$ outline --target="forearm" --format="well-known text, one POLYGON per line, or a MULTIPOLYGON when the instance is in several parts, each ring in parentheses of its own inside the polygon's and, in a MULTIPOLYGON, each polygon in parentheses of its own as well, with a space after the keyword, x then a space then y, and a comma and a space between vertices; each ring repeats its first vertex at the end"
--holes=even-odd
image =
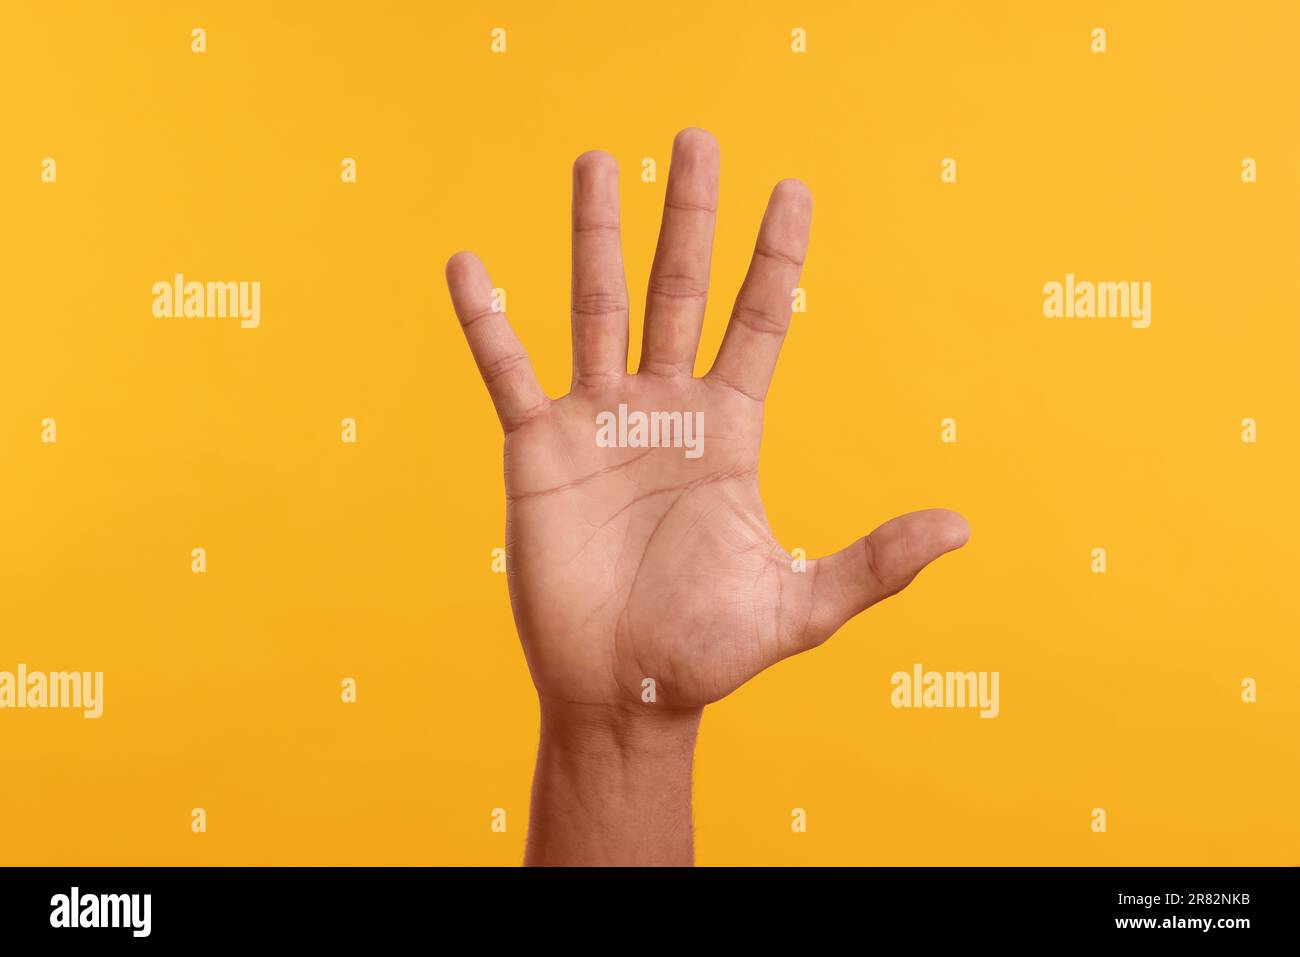
POLYGON ((657 712, 648 704, 645 712, 606 707, 563 704, 541 698, 541 732, 534 781, 525 861, 526 865, 689 865, 693 863, 691 792, 694 747, 701 710, 657 712))

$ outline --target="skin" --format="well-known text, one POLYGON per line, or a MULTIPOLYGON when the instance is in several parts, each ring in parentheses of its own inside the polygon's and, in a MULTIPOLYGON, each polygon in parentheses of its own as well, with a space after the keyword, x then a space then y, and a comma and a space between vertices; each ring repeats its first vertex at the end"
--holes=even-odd
POLYGON ((694 742, 702 710, 777 661, 820 645, 855 614, 904 588, 927 563, 967 542, 969 527, 958 514, 937 508, 902 515, 799 573, 768 528, 757 475, 765 398, 787 328, 811 227, 811 195, 801 181, 783 180, 772 190, 751 263, 713 367, 701 378, 692 372, 705 311, 718 191, 719 149, 710 133, 688 128, 675 138, 660 236, 647 291, 642 355, 635 375, 627 372, 629 309, 619 230, 618 173, 614 158, 600 151, 582 154, 573 167, 572 306, 573 376, 569 394, 554 400, 545 395, 505 315, 492 309, 492 283, 479 259, 465 251, 452 257, 445 270, 453 304, 504 429, 508 578, 516 625, 540 700, 541 730, 526 858, 528 864, 690 864, 693 860, 690 793, 694 742), (688 459, 681 448, 603 448, 596 445, 596 417, 624 402, 630 410, 704 412, 704 454, 688 459), (655 702, 642 700, 645 678, 655 681, 655 702))

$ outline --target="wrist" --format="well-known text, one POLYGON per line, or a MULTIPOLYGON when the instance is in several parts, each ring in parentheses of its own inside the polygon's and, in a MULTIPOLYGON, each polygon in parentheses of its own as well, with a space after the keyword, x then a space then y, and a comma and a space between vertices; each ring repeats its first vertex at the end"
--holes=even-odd
POLYGON ((540 737, 525 863, 539 865, 690 865, 693 860, 691 816, 691 783, 695 738, 703 709, 644 711, 614 705, 576 705, 541 696, 541 733, 540 737))
POLYGON ((691 759, 703 708, 664 709, 654 704, 578 704, 564 701, 539 693, 541 744, 578 760, 631 762, 686 757, 691 759))

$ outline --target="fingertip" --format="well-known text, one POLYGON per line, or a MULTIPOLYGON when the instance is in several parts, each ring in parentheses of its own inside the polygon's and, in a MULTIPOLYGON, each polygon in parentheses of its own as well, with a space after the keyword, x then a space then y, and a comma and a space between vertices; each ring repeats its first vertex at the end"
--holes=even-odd
POLYGON ((964 516, 954 511, 945 509, 936 509, 931 510, 939 521, 939 536, 944 552, 950 551, 963 547, 970 540, 971 532, 970 525, 964 516))
POLYGON ((879 537, 880 542, 904 542, 912 559, 921 561, 921 567, 945 553, 958 549, 966 544, 970 536, 970 528, 965 518, 957 512, 940 508, 932 508, 911 512, 886 522, 872 534, 879 537))
POLYGON ((797 178, 784 178, 773 187, 773 194, 787 195, 792 198, 801 197, 811 201, 811 191, 805 182, 797 178))
POLYGON ((680 150, 694 152, 719 153, 719 145, 715 136, 710 132, 704 129, 696 127, 688 127, 678 132, 675 137, 673 145, 674 153, 680 150))
POLYGON ((971 529, 968 521, 960 514, 954 512, 950 513, 953 517, 954 534, 953 537, 953 548, 961 548, 969 542, 971 535, 971 529))
POLYGON ((787 178, 779 181, 773 188, 769 202, 769 206, 786 209, 796 212, 799 218, 805 222, 811 222, 812 196, 809 187, 801 180, 794 178, 787 178))
POLYGON ((679 132, 674 139, 672 154, 672 170, 684 175, 701 177, 712 192, 717 190, 720 167, 720 150, 718 142, 712 133, 700 128, 688 128, 679 132))
POLYGON ((445 274, 449 283, 483 269, 482 263, 474 253, 467 250, 461 250, 453 254, 447 261, 445 268, 445 274))
POLYGON ((581 179, 602 176, 617 175, 618 166, 614 157, 607 151, 596 149, 583 152, 574 160, 573 171, 575 179, 581 179))

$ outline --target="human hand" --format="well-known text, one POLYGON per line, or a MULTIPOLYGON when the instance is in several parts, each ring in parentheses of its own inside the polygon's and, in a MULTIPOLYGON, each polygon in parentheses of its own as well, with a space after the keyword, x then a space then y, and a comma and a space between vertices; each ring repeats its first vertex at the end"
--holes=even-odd
POLYGON ((459 252, 446 266, 452 300, 505 432, 507 571, 515 620, 543 709, 543 725, 597 734, 615 728, 610 746, 626 747, 629 726, 639 728, 636 747, 645 747, 646 722, 689 727, 680 744, 694 743, 690 717, 782 658, 814 648, 860 611, 904 588, 925 565, 968 540, 968 526, 958 514, 943 510, 917 511, 891 520, 855 543, 798 571, 770 532, 759 493, 757 472, 765 396, 790 319, 810 230, 811 196, 803 183, 785 179, 772 191, 750 266, 713 367, 703 378, 692 374, 705 311, 718 191, 719 151, 713 136, 701 130, 684 130, 675 140, 660 237, 648 286, 642 354, 637 374, 627 373, 629 309, 620 245, 617 165, 610 155, 593 151, 577 158, 573 178, 572 305, 573 376, 569 394, 548 400, 504 314, 492 310, 492 284, 477 257, 459 252), (608 447, 620 406, 632 413, 681 412, 680 427, 663 435, 672 447, 608 447), (654 703, 644 701, 645 678, 654 680, 654 703))
POLYGON ((647 297, 644 345, 638 374, 627 375, 628 301, 620 249, 617 166, 611 156, 592 151, 574 165, 572 319, 574 371, 571 392, 553 402, 544 395, 504 314, 491 311, 491 283, 476 257, 458 253, 446 270, 452 297, 506 433, 507 571, 518 629, 538 692, 559 701, 641 708, 643 678, 653 678, 660 709, 697 708, 721 698, 772 663, 820 644, 856 613, 905 587, 925 564, 966 541, 967 524, 955 513, 933 509, 903 516, 799 573, 771 533, 760 498, 757 471, 765 394, 785 334, 808 240, 812 199, 802 182, 783 180, 772 192, 751 265, 714 366, 704 378, 692 371, 705 310, 718 188, 718 146, 711 135, 686 129, 674 145, 663 223, 647 297), (703 417, 702 454, 689 458, 685 448, 602 448, 597 445, 597 416, 623 404, 631 412, 672 411, 703 417))

